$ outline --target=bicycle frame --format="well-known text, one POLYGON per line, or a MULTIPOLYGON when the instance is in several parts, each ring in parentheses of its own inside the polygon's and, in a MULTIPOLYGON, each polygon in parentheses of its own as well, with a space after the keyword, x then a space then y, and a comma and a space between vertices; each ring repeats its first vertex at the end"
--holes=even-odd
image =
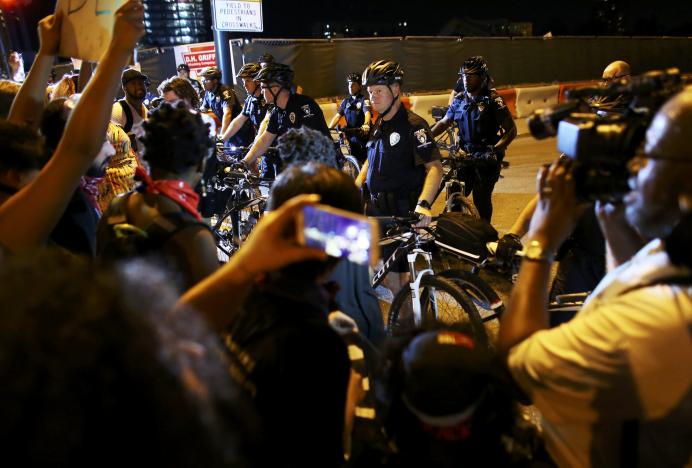
MULTIPOLYGON (((432 253, 421 248, 418 234, 412 233, 408 233, 401 236, 392 237, 392 240, 405 240, 405 243, 397 248, 384 263, 383 267, 373 276, 372 287, 375 288, 380 285, 395 263, 406 253, 411 279, 409 286, 411 290, 412 306, 413 315, 416 326, 420 326, 422 322, 422 311, 420 299, 420 285, 422 278, 428 275, 434 275, 434 271, 432 267, 432 253), (425 261, 426 267, 419 271, 416 267, 416 261, 420 255, 425 261)), ((434 294, 430 294, 430 300, 436 316, 438 315, 434 294)))

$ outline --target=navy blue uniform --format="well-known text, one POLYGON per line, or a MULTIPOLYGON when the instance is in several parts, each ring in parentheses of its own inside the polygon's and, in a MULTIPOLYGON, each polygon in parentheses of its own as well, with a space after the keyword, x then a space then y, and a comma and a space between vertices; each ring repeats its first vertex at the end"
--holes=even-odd
MULTIPOLYGON (((366 183, 369 196, 366 211, 370 216, 405 216, 415 209, 418 198, 423 188, 426 176, 425 164, 441 159, 440 155, 432 137, 428 123, 415 113, 407 111, 402 104, 391 120, 385 121, 380 117, 372 129, 366 146, 368 165, 366 183)), ((391 269, 400 272, 407 271, 405 258, 391 269)), ((392 246, 383 251, 383 258, 387 258, 396 246, 392 246)))
MULTIPOLYGON (((331 136, 322 111, 318 104, 311 97, 299 94, 291 94, 284 110, 275 105, 270 112, 268 125, 266 131, 276 135, 278 137, 282 135, 292 128, 299 128, 304 126, 320 132, 331 140, 331 136)), ((274 177, 281 169, 281 162, 278 155, 271 154, 264 158, 261 170, 263 177, 274 177)))
POLYGON ((250 120, 256 131, 259 129, 260 123, 264 120, 267 110, 267 105, 262 96, 257 97, 252 95, 248 95, 245 100, 241 113, 250 120))
MULTIPOLYGON (((207 158, 202 183, 206 184, 207 190, 200 203, 200 211, 204 217, 209 217, 224 212, 230 191, 216 191, 212 182, 219 169, 219 161, 214 153, 207 158)), ((215 91, 205 91, 202 101, 202 109, 211 110, 222 123, 224 111, 227 107, 231 109, 231 118, 237 116, 241 110, 239 101, 233 89, 220 84, 215 91)), ((254 129, 249 121, 231 138, 224 144, 228 148, 234 146, 249 146, 254 138, 254 129)))
POLYGON ((365 122, 365 113, 370 110, 370 102, 360 93, 354 96, 350 96, 343 100, 338 110, 338 114, 345 117, 347 123, 345 128, 352 155, 358 160, 361 165, 364 162, 366 155, 364 147, 366 136, 363 132, 359 131, 365 122), (356 130, 350 132, 351 129, 356 130))
POLYGON ((489 89, 487 93, 474 98, 463 93, 454 98, 445 116, 455 122, 458 127, 459 144, 476 162, 473 168, 469 168, 462 176, 465 183, 465 196, 472 192, 474 203, 482 218, 490 221, 492 214, 491 194, 500 174, 501 163, 504 157, 504 151, 496 151, 492 148, 501 138, 501 125, 508 119, 512 119, 511 114, 503 100, 494 90, 489 89))

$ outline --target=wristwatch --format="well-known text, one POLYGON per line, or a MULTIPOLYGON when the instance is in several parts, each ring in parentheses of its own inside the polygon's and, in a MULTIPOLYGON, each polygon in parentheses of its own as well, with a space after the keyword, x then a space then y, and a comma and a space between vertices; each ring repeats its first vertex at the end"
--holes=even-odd
POLYGON ((537 240, 532 240, 525 246, 524 252, 523 259, 531 261, 550 263, 554 262, 554 254, 546 250, 542 244, 537 240))
POLYGON ((418 200, 417 205, 418 206, 425 209, 431 209, 431 205, 428 201, 423 199, 424 200, 418 200))

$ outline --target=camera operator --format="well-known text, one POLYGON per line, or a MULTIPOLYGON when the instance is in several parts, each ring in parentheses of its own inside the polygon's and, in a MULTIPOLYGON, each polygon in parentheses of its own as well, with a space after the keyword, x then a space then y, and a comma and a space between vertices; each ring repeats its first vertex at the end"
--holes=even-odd
POLYGON ((619 265, 601 281, 574 320, 549 331, 546 307, 551 264, 558 247, 572 231, 584 207, 577 202, 571 159, 563 158, 540 173, 538 180, 539 198, 529 231, 529 242, 516 286, 501 324, 498 347, 508 354, 508 364, 513 376, 543 414, 547 448, 559 466, 683 466, 691 461, 692 451, 692 355, 692 273, 688 235, 692 205, 692 153, 687 137, 692 131, 692 91, 682 91, 667 102, 655 116, 647 131, 643 153, 628 162, 630 191, 621 206, 600 204, 597 208, 606 239, 619 265))
MULTIPOLYGON (((579 293, 592 291, 606 273, 606 253, 605 242, 593 209, 587 209, 578 220, 574 230, 559 248, 555 259, 559 262, 556 275, 551 287, 549 297, 552 302, 559 295, 579 293)), ((536 195, 525 207, 506 235, 499 241, 498 254, 512 255, 523 247, 519 239, 529 231, 529 224, 540 198, 536 195)), ((631 96, 620 95, 615 97, 599 96, 588 101, 599 116, 623 114, 631 102, 631 96)), ((602 76, 602 86, 606 87, 616 80, 628 82, 630 75, 630 65, 626 62, 620 60, 610 63, 604 70, 602 76)))

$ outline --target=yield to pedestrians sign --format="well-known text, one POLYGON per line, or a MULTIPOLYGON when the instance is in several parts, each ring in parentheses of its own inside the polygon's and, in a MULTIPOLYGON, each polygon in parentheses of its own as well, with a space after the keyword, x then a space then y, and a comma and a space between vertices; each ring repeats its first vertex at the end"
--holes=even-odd
POLYGON ((228 31, 263 32, 262 5, 262 0, 246 0, 242 1, 222 0, 213 0, 213 6, 214 26, 217 30, 228 31))

